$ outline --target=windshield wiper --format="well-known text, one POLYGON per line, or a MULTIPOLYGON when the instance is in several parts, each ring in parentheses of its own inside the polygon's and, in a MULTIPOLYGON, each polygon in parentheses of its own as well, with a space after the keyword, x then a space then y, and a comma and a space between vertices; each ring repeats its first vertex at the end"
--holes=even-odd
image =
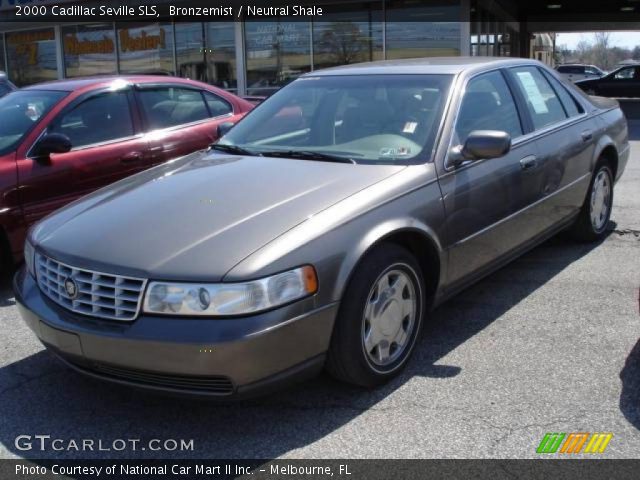
POLYGON ((297 150, 275 150, 271 151, 261 152, 263 156, 281 157, 302 159, 332 162, 341 163, 356 164, 357 162, 351 158, 332 154, 313 151, 297 150))
POLYGON ((220 144, 214 143, 209 146, 210 149, 232 154, 237 155, 245 155, 258 156, 262 156, 262 154, 258 152, 251 151, 236 145, 224 144, 220 144))

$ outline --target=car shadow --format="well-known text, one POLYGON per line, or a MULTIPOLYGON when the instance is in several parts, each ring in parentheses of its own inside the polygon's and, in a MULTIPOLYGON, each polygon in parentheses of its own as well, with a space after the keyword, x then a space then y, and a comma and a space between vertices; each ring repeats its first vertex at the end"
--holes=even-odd
POLYGON ((0 307, 12 306, 15 305, 14 295, 12 289, 12 279, 13 271, 9 274, 0 274, 0 307))
POLYGON ((619 405, 621 411, 625 417, 636 429, 640 430, 640 341, 638 341, 627 357, 625 364, 620 374, 620 378, 622 383, 622 388, 619 405))
MULTIPOLYGON (((376 406, 416 376, 446 380, 459 374, 466 366, 441 364, 441 359, 481 331, 572 263, 590 252, 596 245, 577 244, 560 237, 554 237, 509 265, 487 277, 435 310, 417 345, 414 357, 400 376, 382 387, 372 390, 364 390, 344 385, 324 375, 262 398, 230 404, 216 404, 179 398, 169 398, 86 379, 55 362, 49 353, 42 351, 0 369, 0 407, 3 413, 3 427, 0 431, 0 442, 11 454, 32 459, 95 458, 275 458, 313 444, 357 418, 362 413, 376 406), (115 439, 194 439, 194 451, 152 452, 148 451, 98 452, 20 450, 15 443, 16 436, 45 434, 64 439, 95 439, 109 444, 115 439)), ((636 388, 638 358, 636 354, 631 375, 636 388)), ((637 387, 635 396, 629 398, 637 403, 637 387)))

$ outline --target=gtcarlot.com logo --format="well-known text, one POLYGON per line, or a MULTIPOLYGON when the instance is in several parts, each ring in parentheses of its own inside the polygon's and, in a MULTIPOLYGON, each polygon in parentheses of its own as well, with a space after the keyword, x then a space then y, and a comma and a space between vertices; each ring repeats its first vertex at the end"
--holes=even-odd
POLYGON ((546 433, 535 452, 542 454, 552 454, 556 453, 567 454, 577 454, 581 453, 594 454, 600 454, 604 453, 613 436, 613 433, 597 433, 580 432, 576 433, 546 433))
POLYGON ((50 435, 20 435, 15 438, 14 444, 17 450, 24 451, 38 450, 41 451, 100 451, 104 452, 115 451, 194 451, 194 440, 176 439, 152 439, 144 441, 138 438, 123 438, 110 440, 82 438, 84 439, 69 439, 55 438, 50 435))

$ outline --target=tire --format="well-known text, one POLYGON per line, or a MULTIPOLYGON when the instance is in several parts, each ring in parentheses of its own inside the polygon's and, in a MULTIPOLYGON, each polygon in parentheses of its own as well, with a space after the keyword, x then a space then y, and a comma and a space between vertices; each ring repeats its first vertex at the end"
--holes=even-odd
POLYGON ((357 267, 344 293, 334 328, 326 365, 330 374, 339 380, 363 387, 373 387, 384 383, 398 375, 410 358, 421 330, 425 314, 425 287, 422 272, 414 256, 405 249, 395 244, 382 244, 369 253, 357 267))
POLYGON ((612 210, 614 190, 613 173, 609 162, 605 159, 601 159, 597 164, 591 179, 587 196, 576 221, 571 229, 571 234, 574 239, 581 242, 593 242, 601 240, 605 236, 612 210), (601 208, 605 209, 603 212, 601 208))

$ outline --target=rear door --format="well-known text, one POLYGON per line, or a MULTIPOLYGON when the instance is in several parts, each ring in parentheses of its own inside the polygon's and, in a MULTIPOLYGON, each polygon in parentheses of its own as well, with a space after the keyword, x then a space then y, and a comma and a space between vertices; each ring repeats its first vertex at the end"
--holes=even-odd
POLYGON ((590 165, 597 135, 591 119, 587 117, 582 106, 563 85, 550 74, 537 66, 524 66, 507 69, 513 84, 533 127, 533 132, 530 136, 537 144, 538 153, 535 165, 522 173, 529 176, 526 194, 529 206, 522 216, 527 222, 532 235, 541 234, 571 219, 578 211, 583 201, 589 179, 590 165))
POLYGON ((69 137, 73 146, 70 152, 52 155, 46 160, 32 158, 29 151, 24 158, 18 161, 18 171, 20 186, 20 194, 26 221, 30 224, 75 199, 148 167, 149 150, 148 144, 139 130, 130 90, 96 92, 80 98, 72 103, 55 117, 43 133, 60 133, 69 137))
POLYGON ((511 90, 502 71, 497 70, 478 75, 469 80, 456 117, 451 147, 463 144, 470 133, 476 130, 496 130, 505 131, 511 135, 513 147, 509 153, 500 158, 475 160, 455 169, 444 165, 439 177, 447 219, 447 234, 449 249, 448 284, 453 287, 467 279, 469 275, 481 270, 519 246, 531 236, 528 225, 520 219, 519 213, 526 207, 529 200, 526 194, 532 187, 528 184, 534 180, 523 167, 536 160, 538 153, 536 143, 532 141, 522 141, 528 128, 520 116, 511 90))
POLYGON ((156 164, 206 148, 217 139, 217 128, 220 123, 232 120, 234 113, 231 103, 214 93, 185 85, 149 85, 141 84, 136 87, 136 95, 147 133, 147 138, 150 143, 153 161, 156 164))

